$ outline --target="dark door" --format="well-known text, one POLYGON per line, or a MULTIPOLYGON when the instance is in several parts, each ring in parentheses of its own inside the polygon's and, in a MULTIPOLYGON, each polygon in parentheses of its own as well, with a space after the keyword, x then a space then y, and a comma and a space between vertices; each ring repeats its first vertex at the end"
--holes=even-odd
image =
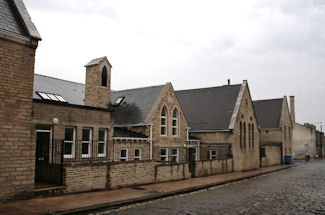
POLYGON ((39 131, 37 133, 36 151, 36 162, 40 162, 47 163, 49 162, 49 152, 50 138, 50 134, 52 133, 45 131, 47 132, 43 132, 39 131))
POLYGON ((35 182, 35 188, 44 188, 54 186, 62 185, 62 175, 63 169, 62 160, 63 156, 62 149, 58 141, 53 141, 53 145, 51 142, 51 136, 52 134, 50 129, 48 130, 38 130, 36 140, 36 149, 35 182))
POLYGON ((191 173, 191 177, 195 177, 195 162, 196 152, 196 148, 188 148, 188 158, 189 166, 189 170, 191 173))

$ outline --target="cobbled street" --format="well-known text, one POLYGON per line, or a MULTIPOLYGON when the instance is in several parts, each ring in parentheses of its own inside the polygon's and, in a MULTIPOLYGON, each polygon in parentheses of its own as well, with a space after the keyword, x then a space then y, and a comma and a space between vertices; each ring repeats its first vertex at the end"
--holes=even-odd
POLYGON ((137 214, 187 214, 191 215, 198 214, 305 214, 325 214, 325 161, 314 161, 300 166, 245 180, 182 195, 179 195, 144 203, 132 205, 117 209, 98 212, 95 214, 115 214, 124 215, 137 214))

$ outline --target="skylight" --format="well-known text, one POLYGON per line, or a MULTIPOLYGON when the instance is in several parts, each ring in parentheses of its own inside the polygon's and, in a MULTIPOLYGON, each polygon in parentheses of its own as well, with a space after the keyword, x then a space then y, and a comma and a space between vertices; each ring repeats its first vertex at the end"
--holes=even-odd
POLYGON ((66 102, 66 101, 62 96, 49 93, 39 92, 36 93, 44 100, 49 100, 53 101, 66 102))
POLYGON ((114 104, 116 106, 120 105, 124 98, 125 97, 118 97, 114 104))

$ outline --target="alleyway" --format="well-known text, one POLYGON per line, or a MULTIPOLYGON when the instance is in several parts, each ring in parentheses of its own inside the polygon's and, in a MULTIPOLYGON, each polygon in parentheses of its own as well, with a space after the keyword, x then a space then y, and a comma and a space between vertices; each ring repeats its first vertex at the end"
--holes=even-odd
POLYGON ((141 204, 128 206, 120 209, 101 212, 96 212, 100 214, 160 214, 198 214, 325 214, 325 161, 315 161, 304 165, 250 179, 245 180, 196 192, 167 198, 141 204))

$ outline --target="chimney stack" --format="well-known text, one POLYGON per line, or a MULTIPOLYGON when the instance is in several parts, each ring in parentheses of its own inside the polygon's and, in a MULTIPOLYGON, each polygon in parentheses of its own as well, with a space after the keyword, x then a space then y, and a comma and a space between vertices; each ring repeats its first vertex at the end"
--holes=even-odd
POLYGON ((295 122, 295 100, 294 96, 290 96, 290 110, 291 118, 292 122, 295 122))
POLYGON ((228 79, 228 87, 230 84, 230 79, 228 79))

